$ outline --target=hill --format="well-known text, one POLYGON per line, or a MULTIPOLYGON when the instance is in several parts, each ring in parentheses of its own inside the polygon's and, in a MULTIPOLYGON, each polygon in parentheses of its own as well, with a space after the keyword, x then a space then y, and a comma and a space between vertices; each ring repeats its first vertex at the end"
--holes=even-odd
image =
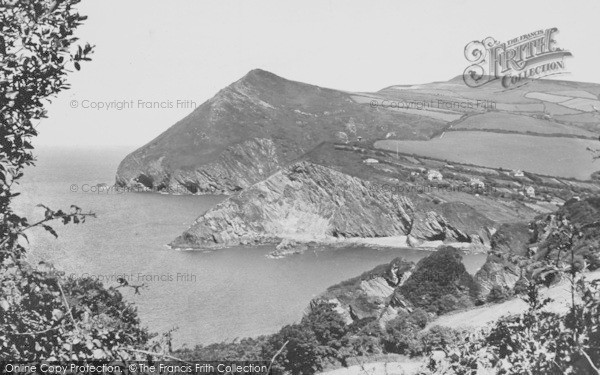
POLYGON ((262 70, 257 69, 220 91, 212 98, 150 142, 126 157, 118 167, 116 183, 121 186, 137 186, 157 191, 199 193, 232 193, 261 180, 326 140, 383 139, 390 131, 405 139, 427 139, 442 128, 443 122, 410 114, 372 111, 369 107, 353 101, 348 93, 288 80, 262 70))
POLYGON ((374 93, 356 93, 324 88, 283 78, 257 68, 224 89, 149 143, 127 156, 118 167, 116 182, 118 186, 132 186, 153 191, 202 194, 211 193, 232 194, 260 181, 304 155, 323 142, 358 143, 371 146, 377 140, 432 141, 413 143, 377 143, 382 147, 402 152, 491 167, 504 167, 558 176, 586 179, 597 169, 586 152, 586 147, 595 146, 600 129, 598 113, 600 85, 577 82, 536 80, 513 90, 505 90, 498 85, 491 84, 475 89, 466 86, 460 79, 413 86, 391 86, 374 93), (483 159, 480 152, 462 157, 457 151, 477 144, 492 151, 483 159), (545 163, 551 152, 555 163, 545 163), (538 144, 542 147, 530 148, 529 144, 538 144))

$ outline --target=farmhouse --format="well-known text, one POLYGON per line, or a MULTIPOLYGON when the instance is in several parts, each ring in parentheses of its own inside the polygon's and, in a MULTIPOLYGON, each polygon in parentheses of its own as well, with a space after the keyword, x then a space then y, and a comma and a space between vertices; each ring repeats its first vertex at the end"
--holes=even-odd
POLYGON ((439 171, 435 170, 429 170, 427 174, 427 178, 429 181, 438 180, 436 181, 441 181, 443 178, 442 174, 439 171))
POLYGON ((478 178, 471 178, 469 182, 469 184, 471 187, 483 189, 485 188, 485 184, 478 178))
POLYGON ((514 171, 514 176, 517 177, 524 177, 524 173, 523 171, 518 169, 514 171))
POLYGON ((530 197, 534 197, 535 195, 535 191, 534 187, 530 186, 528 186, 525 190, 525 194, 530 197))

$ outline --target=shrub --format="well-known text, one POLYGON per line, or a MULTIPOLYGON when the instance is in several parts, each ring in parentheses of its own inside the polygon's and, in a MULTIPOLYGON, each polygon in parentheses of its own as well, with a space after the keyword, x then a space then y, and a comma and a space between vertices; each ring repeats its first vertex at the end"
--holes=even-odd
POLYGON ((406 298, 417 307, 436 314, 443 314, 461 307, 468 306, 470 300, 475 299, 477 294, 477 287, 471 276, 467 272, 462 262, 462 257, 459 251, 450 247, 444 247, 427 257, 419 261, 413 273, 399 289, 406 298))

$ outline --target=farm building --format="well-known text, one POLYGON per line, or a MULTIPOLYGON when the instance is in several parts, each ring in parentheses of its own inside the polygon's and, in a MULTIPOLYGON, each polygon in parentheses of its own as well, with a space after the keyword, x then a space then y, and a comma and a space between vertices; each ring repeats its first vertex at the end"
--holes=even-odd
POLYGON ((435 170, 429 170, 427 174, 427 178, 429 181, 438 180, 436 181, 441 181, 443 178, 442 174, 439 171, 435 170))
POLYGON ((521 170, 515 170, 514 172, 514 176, 517 177, 524 177, 524 172, 521 170))
POLYGON ((535 191, 534 187, 530 186, 528 186, 525 190, 525 194, 530 197, 534 197, 535 195, 535 191))
POLYGON ((469 182, 469 184, 471 187, 484 189, 485 188, 485 184, 478 178, 471 178, 469 182))
POLYGON ((363 160, 363 163, 368 164, 376 164, 380 162, 376 159, 370 158, 363 160))

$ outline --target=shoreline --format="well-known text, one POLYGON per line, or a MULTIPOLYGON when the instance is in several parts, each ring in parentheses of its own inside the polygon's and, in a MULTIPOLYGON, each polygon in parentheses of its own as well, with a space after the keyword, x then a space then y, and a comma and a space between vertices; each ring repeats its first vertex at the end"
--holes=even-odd
POLYGON ((277 237, 270 237, 253 241, 246 241, 242 240, 235 244, 212 245, 204 247, 177 247, 170 244, 164 245, 170 249, 177 251, 189 251, 210 252, 233 247, 250 247, 270 245, 275 245, 275 249, 265 256, 272 259, 280 259, 292 255, 301 254, 310 249, 329 247, 333 248, 365 246, 370 248, 401 249, 415 250, 422 251, 435 251, 441 246, 451 246, 469 253, 486 253, 490 248, 483 246, 479 246, 472 243, 462 242, 426 241, 417 240, 406 235, 398 236, 376 237, 362 237, 340 238, 329 236, 292 235, 277 237))

